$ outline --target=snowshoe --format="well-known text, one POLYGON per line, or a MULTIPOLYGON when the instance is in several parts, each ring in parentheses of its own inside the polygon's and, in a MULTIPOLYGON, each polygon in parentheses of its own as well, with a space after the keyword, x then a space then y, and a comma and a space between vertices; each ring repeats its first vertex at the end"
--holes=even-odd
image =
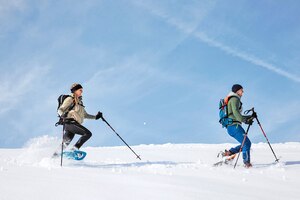
POLYGON ((87 153, 83 151, 77 150, 73 151, 67 151, 63 152, 63 156, 68 159, 78 160, 82 160, 86 157, 87 153))
POLYGON ((213 166, 220 166, 224 164, 228 165, 229 163, 230 165, 236 156, 236 154, 233 154, 229 151, 225 150, 223 153, 222 151, 217 155, 218 159, 220 156, 222 160, 214 164, 213 166))

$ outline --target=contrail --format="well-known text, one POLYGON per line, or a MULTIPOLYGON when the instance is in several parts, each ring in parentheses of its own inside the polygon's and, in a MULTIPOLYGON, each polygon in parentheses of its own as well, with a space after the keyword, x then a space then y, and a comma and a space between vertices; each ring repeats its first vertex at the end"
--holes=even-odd
POLYGON ((259 58, 249 54, 234 49, 210 38, 203 33, 197 32, 196 31, 193 35, 197 38, 211 46, 218 48, 223 51, 235 57, 237 57, 241 59, 256 65, 269 70, 280 75, 285 77, 293 81, 300 83, 300 77, 284 70, 259 58))
POLYGON ((255 56, 239 50, 233 48, 215 40, 211 38, 204 33, 203 32, 195 31, 195 27, 190 27, 184 22, 174 18, 159 10, 144 4, 140 2, 134 1, 134 5, 135 4, 142 7, 150 12, 151 14, 156 16, 164 20, 165 22, 179 30, 187 34, 189 34, 193 36, 198 39, 198 40, 207 44, 213 47, 217 48, 226 53, 230 55, 251 63, 255 65, 266 69, 277 74, 287 78, 295 82, 300 83, 300 77, 282 69, 279 67, 269 63, 255 56))

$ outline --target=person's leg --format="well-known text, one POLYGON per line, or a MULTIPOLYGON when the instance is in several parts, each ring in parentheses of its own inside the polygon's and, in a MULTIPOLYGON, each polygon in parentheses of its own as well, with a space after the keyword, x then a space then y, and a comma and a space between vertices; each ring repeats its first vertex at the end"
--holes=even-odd
POLYGON ((238 153, 240 149, 241 145, 238 145, 238 146, 230 148, 230 150, 229 151, 233 154, 238 153))
POLYGON ((73 139, 75 135, 75 134, 69 131, 70 130, 65 128, 70 126, 66 124, 65 123, 65 127, 63 136, 63 140, 62 144, 58 145, 60 146, 55 151, 53 154, 53 157, 55 157, 59 156, 62 149, 63 147, 63 150, 67 148, 67 147, 71 142, 73 139))
POLYGON ((65 148, 70 144, 73 139, 75 135, 75 133, 74 133, 69 130, 70 128, 67 129, 68 126, 69 128, 69 125, 64 125, 66 126, 64 135, 63 136, 63 140, 64 148, 65 148))
POLYGON ((77 134, 81 135, 81 136, 74 146, 75 147, 78 149, 92 136, 92 134, 88 129, 76 122, 75 122, 68 124, 66 127, 66 131, 77 134))
MULTIPOLYGON (((232 137, 236 139, 238 142, 242 143, 242 141, 244 137, 243 135, 244 133, 243 128, 241 131, 240 127, 242 126, 238 125, 231 125, 233 126, 228 126, 227 129, 228 134, 232 137)), ((237 145, 236 147, 232 147, 229 151, 234 154, 239 152, 241 145, 237 145)))
POLYGON ((242 150, 243 152, 243 160, 245 164, 248 163, 250 163, 250 154, 251 142, 247 136, 242 150))
MULTIPOLYGON (((236 140, 242 144, 245 134, 245 130, 241 127, 243 126, 237 125, 231 125, 233 126, 228 126, 227 130, 229 135, 236 139, 236 140)), ((248 137, 246 137, 242 151, 243 151, 243 157, 244 163, 250 163, 250 153, 251 143, 248 137)), ((241 147, 241 145, 239 145, 235 147, 230 149, 230 153, 231 151, 233 154, 238 153, 241 147)))

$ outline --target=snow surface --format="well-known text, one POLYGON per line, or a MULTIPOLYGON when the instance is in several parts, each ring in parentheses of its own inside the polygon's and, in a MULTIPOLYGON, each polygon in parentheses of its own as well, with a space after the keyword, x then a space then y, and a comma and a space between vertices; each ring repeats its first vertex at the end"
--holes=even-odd
POLYGON ((241 157, 235 170, 231 164, 219 167, 211 166, 220 159, 215 157, 219 151, 232 146, 234 144, 175 144, 153 145, 141 145, 132 147, 137 153, 141 155, 142 161, 137 160, 133 154, 125 147, 88 147, 81 149, 89 153, 83 161, 64 160, 64 166, 60 168, 60 159, 50 159, 51 154, 59 143, 58 139, 45 136, 30 141, 23 149, 0 149, 0 200, 95 200, 101 199, 106 200, 161 200, 236 199, 262 199, 267 200, 288 199, 300 200, 300 143, 273 144, 274 151, 280 159, 280 163, 274 164, 274 157, 266 143, 252 144, 252 156, 253 168, 247 169, 243 168, 241 157))

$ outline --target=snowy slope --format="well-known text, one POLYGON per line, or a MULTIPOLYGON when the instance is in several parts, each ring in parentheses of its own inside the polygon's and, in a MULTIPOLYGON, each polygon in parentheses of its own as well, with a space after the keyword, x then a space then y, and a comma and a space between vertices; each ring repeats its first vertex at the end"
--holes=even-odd
POLYGON ((213 163, 217 162, 216 154, 220 151, 231 146, 231 144, 180 144, 146 145, 134 146, 133 149, 141 155, 142 161, 137 160, 127 147, 102 147, 96 148, 88 147, 82 149, 89 153, 84 161, 75 161, 65 160, 63 169, 59 165, 60 159, 50 159, 49 156, 58 143, 56 139, 45 136, 31 141, 27 147, 22 149, 0 149, 0 200, 18 200, 22 199, 35 200, 97 200, 101 199, 106 200, 155 200, 230 199, 262 199, 266 200, 287 199, 300 199, 300 143, 273 144, 273 148, 280 158, 280 164, 273 164, 274 158, 267 144, 252 144, 252 161, 255 166, 251 169, 245 169, 240 158, 239 164, 235 170, 230 166, 212 167, 213 163))

